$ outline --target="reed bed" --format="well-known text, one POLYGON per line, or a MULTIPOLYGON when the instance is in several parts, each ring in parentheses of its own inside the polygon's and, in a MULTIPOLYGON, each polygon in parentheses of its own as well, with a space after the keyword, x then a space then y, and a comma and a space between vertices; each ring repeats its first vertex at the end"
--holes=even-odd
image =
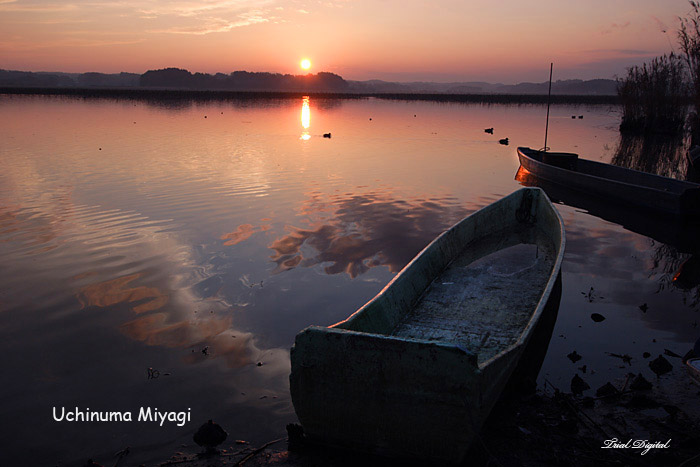
POLYGON ((700 145, 700 98, 700 3, 690 0, 691 10, 689 15, 684 18, 680 18, 680 28, 678 34, 679 43, 690 81, 691 102, 696 110, 690 114, 689 124, 691 139, 691 145, 700 145))
POLYGON ((623 113, 620 128, 621 133, 640 134, 678 134, 683 132, 688 108, 688 87, 684 59, 672 53, 654 59, 648 63, 630 68, 626 77, 618 81, 618 93, 623 113))

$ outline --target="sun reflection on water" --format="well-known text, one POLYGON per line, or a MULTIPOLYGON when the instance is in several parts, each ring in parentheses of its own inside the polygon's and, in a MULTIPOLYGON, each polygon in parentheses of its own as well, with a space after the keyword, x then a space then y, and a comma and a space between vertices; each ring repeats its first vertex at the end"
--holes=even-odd
POLYGON ((306 140, 310 140, 310 135, 308 131, 310 125, 310 116, 309 97, 305 95, 302 99, 301 121, 302 127, 304 130, 301 135, 299 139, 306 140))

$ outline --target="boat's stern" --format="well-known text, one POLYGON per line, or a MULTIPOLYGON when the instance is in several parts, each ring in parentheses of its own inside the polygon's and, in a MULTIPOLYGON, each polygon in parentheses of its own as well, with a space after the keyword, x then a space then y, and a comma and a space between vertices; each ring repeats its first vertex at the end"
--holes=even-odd
POLYGON ((298 334, 291 355, 290 389, 296 413, 310 440, 399 458, 436 459, 452 463, 460 462, 482 422, 480 414, 480 395, 476 355, 452 345, 401 339, 389 336, 362 333, 335 328, 310 327, 298 334))

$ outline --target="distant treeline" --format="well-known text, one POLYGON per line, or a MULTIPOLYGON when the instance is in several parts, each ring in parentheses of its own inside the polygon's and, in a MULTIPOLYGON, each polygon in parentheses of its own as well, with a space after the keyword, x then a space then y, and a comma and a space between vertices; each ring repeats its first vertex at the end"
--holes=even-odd
POLYGON ((321 72, 316 74, 298 75, 238 71, 228 74, 217 73, 213 75, 202 73, 192 73, 184 69, 169 68, 158 70, 151 70, 141 75, 129 73, 112 74, 94 73, 84 73, 80 74, 60 73, 31 72, 0 70, 0 87, 60 88, 158 88, 169 89, 247 91, 316 92, 343 92, 348 90, 349 85, 343 78, 333 73, 321 72))
MULTIPOLYGON (((172 101, 180 100, 193 101, 262 99, 292 99, 307 96, 324 99, 361 99, 370 97, 384 99, 414 101, 418 100, 423 101, 492 104, 545 104, 549 98, 545 95, 487 94, 445 94, 423 93, 369 93, 347 92, 309 92, 237 91, 195 90, 152 88, 88 88, 50 87, 46 88, 34 87, 0 87, 0 94, 59 95, 99 98, 133 99, 151 101, 165 100, 172 101)), ((618 97, 613 95, 552 95, 551 104, 616 105, 619 101, 618 97)))
POLYGON ((213 75, 201 73, 191 73, 186 70, 175 68, 164 69, 149 71, 141 75, 139 83, 141 87, 153 88, 153 87, 203 90, 256 91, 299 91, 322 92, 341 92, 348 89, 348 83, 340 76, 332 73, 324 72, 302 75, 278 74, 263 72, 236 71, 228 75, 220 73, 213 75))
POLYGON ((5 70, 0 70, 0 86, 7 87, 42 87, 46 88, 57 87, 135 87, 139 85, 140 74, 129 73, 108 74, 92 72, 86 73, 32 72, 5 70))

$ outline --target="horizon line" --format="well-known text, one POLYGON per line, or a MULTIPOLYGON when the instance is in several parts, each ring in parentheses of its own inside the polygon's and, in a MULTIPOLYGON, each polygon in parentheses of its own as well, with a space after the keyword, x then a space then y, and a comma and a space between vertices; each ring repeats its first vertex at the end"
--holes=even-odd
MULTIPOLYGON (((166 66, 168 67, 148 69, 142 73, 128 71, 108 72, 89 70, 91 71, 71 71, 49 70, 27 70, 0 68, 1 71, 30 73, 78 75, 92 73, 107 75, 132 74, 141 76, 148 72, 170 69, 184 70, 192 74, 198 73, 212 75, 220 74, 229 75, 236 72, 259 73, 264 73, 295 76, 302 76, 317 75, 320 73, 330 73, 339 76, 346 81, 362 82, 375 81, 402 84, 420 83, 443 84, 470 83, 479 83, 507 85, 528 84, 526 83, 539 84, 548 82, 548 80, 540 81, 529 80, 523 81, 514 80, 510 83, 502 81, 489 81, 485 79, 479 79, 475 78, 471 79, 465 78, 463 80, 455 79, 444 81, 437 81, 422 79, 417 79, 404 81, 400 81, 380 78, 358 79, 346 78, 341 74, 334 72, 321 70, 317 72, 311 72, 304 74, 285 73, 276 71, 266 71, 236 70, 228 72, 216 71, 218 72, 209 72, 193 71, 188 69, 175 66, 166 66)), ((618 77, 607 78, 599 77, 586 79, 566 77, 553 80, 552 83, 567 81, 580 81, 584 82, 589 81, 601 80, 618 81, 618 77)))

